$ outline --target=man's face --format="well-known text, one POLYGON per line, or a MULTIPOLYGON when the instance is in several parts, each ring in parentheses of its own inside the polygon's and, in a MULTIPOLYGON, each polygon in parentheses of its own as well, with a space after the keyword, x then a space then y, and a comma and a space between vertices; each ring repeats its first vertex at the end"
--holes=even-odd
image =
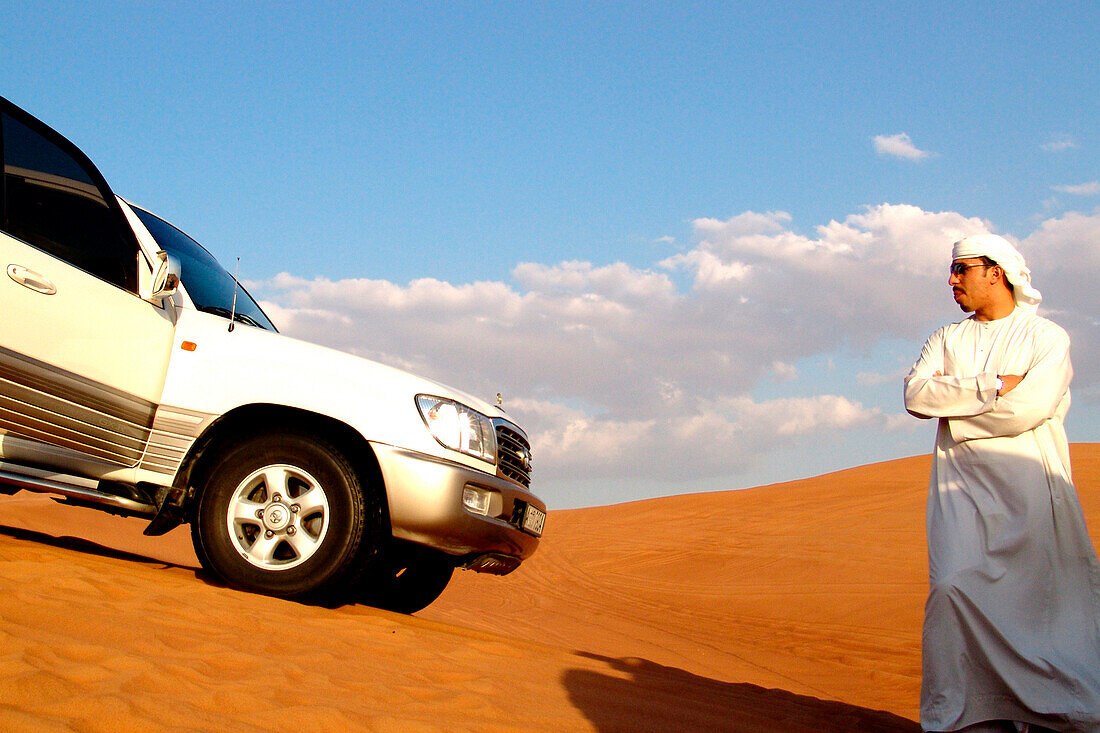
POLYGON ((964 312, 973 312, 987 303, 991 297, 991 288, 990 275, 993 265, 985 265, 980 258, 961 258, 953 261, 949 284, 952 288, 954 299, 964 312), (967 268, 960 272, 955 272, 962 267, 967 268))

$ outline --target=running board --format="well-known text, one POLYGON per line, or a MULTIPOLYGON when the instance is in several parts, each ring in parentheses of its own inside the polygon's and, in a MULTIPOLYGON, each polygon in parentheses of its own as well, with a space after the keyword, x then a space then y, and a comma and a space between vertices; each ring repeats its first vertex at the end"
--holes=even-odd
POLYGON ((77 503, 101 505, 107 510, 112 507, 132 515, 151 517, 158 513, 155 506, 130 499, 102 492, 90 487, 81 487, 47 478, 14 473, 0 469, 0 484, 6 484, 17 488, 38 493, 57 494, 73 500, 77 503))

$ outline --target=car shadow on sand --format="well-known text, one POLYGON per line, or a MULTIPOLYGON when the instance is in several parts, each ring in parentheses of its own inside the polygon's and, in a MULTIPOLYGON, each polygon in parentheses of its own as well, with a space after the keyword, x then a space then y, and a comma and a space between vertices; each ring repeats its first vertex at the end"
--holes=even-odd
MULTIPOLYGON (((192 565, 175 563, 115 548, 71 535, 56 536, 48 533, 0 524, 0 535, 74 552, 131 562, 165 571, 178 572, 192 576, 209 586, 226 589, 233 589, 216 575, 202 568, 192 565)), ((283 599, 292 602, 332 609, 352 605, 379 607, 355 590, 337 595, 298 599, 283 599)), ((236 590, 242 593, 249 593, 243 590, 236 590)))
POLYGON ((894 714, 745 683, 722 682, 638 658, 614 658, 578 651, 580 656, 607 664, 613 673, 582 669, 568 670, 563 676, 563 683, 572 702, 601 733, 624 731, 722 731, 752 733, 819 733, 859 731, 863 733, 920 733, 919 724, 894 714))
POLYGON ((187 572, 211 586, 225 587, 223 582, 205 571, 192 566, 178 564, 114 548, 70 535, 56 536, 38 531, 0 525, 0 535, 5 535, 16 539, 96 556, 132 562, 167 570, 187 572))

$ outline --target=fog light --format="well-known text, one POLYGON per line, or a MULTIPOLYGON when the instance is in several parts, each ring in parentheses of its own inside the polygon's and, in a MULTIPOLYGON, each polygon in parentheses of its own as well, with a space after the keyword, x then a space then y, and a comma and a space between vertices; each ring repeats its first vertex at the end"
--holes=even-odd
POLYGON ((464 505, 470 512, 481 515, 487 515, 490 507, 491 492, 471 486, 466 486, 463 490, 462 500, 464 505))

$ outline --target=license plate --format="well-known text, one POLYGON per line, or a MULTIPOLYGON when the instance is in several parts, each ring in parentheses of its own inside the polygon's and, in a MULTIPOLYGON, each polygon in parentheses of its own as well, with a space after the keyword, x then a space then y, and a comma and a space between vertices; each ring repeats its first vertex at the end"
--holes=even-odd
POLYGON ((546 517, 546 513, 537 507, 532 505, 528 505, 524 513, 522 524, 522 529, 527 532, 537 537, 541 537, 543 530, 546 517))

